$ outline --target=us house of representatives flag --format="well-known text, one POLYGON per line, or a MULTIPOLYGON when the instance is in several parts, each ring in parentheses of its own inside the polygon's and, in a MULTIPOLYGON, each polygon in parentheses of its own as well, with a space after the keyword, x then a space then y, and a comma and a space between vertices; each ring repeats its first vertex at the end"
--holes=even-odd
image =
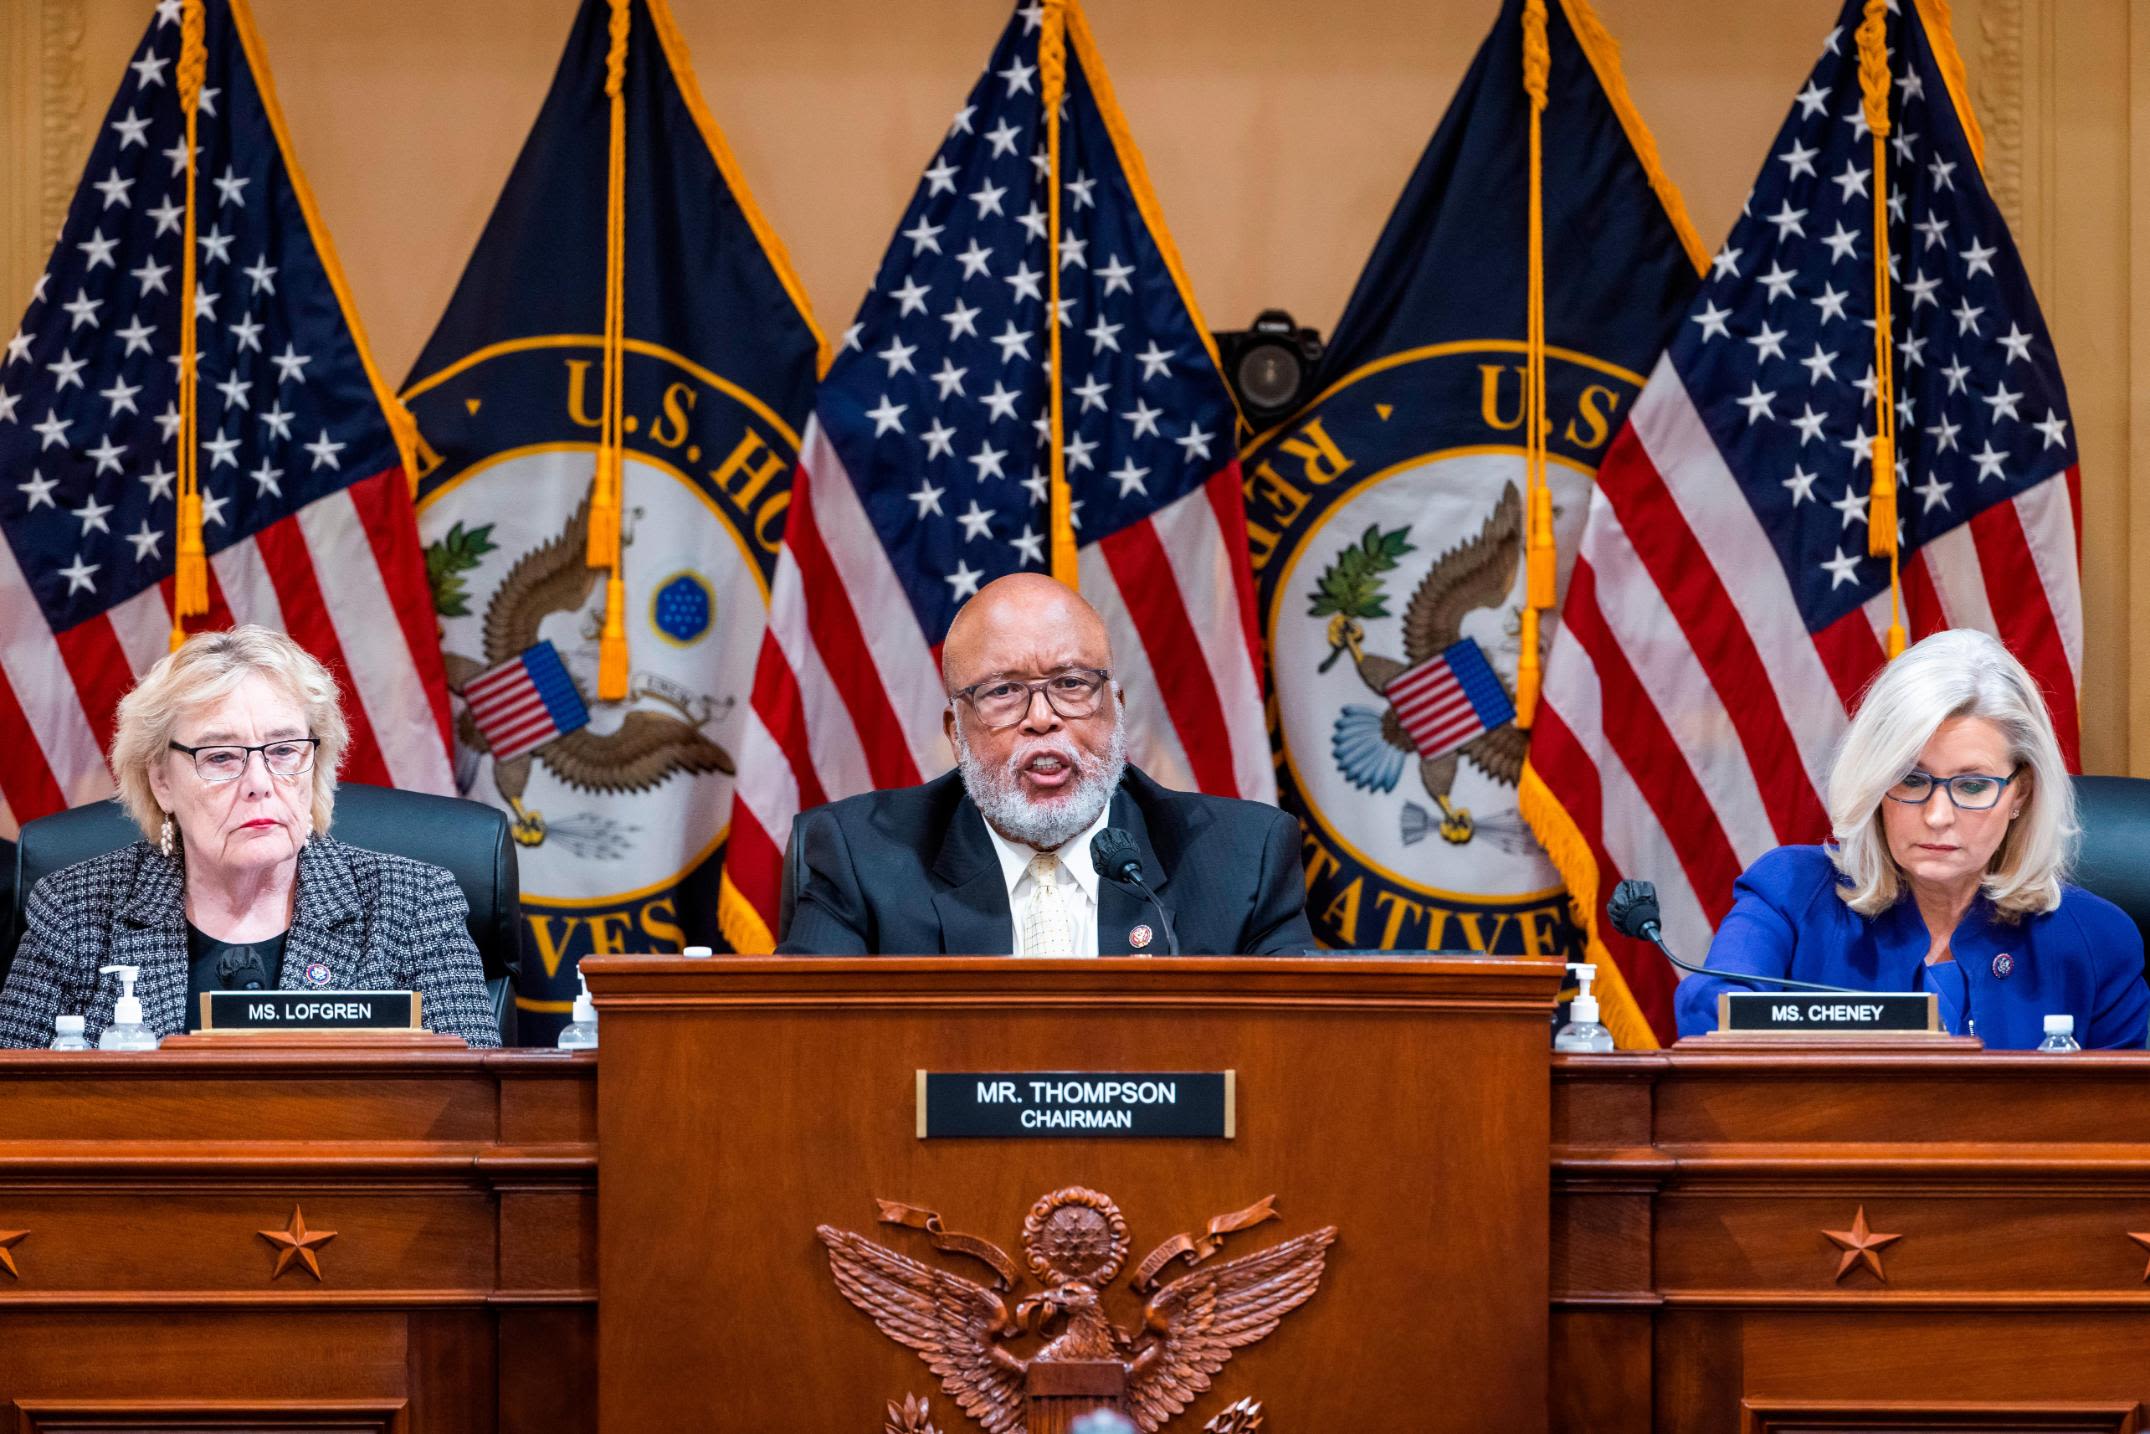
POLYGON ((456 713, 456 781, 464 793, 505 810, 519 847, 525 938, 520 1002, 524 1041, 549 1041, 567 1016, 581 956, 718 943, 715 907, 744 713, 822 343, 782 250, 759 215, 696 86, 682 41, 663 0, 585 0, 545 103, 447 311, 414 368, 404 396, 423 434, 419 513, 456 713))
POLYGON ((107 112, 53 251, 0 362, 0 833, 113 790, 105 759, 119 699, 174 643, 175 586, 182 588, 181 633, 256 623, 287 632, 336 674, 351 732, 346 778, 442 793, 449 789, 448 709, 411 509, 407 426, 370 358, 332 249, 290 145, 260 40, 240 0, 164 0, 156 8, 107 112), (179 382, 191 338, 191 394, 179 382), (174 584, 185 551, 189 582, 174 584))
POLYGON ((1311 917, 1318 940, 1337 948, 1469 949, 1509 954, 1571 952, 1577 942, 1561 880, 1518 812, 1533 674, 1522 673, 1528 624, 1537 623, 1540 648, 1553 629, 1553 592, 1572 556, 1595 468, 1683 311, 1704 253, 1627 97, 1613 45, 1584 0, 1508 0, 1391 216, 1328 347, 1312 404, 1244 453, 1250 538, 1273 686, 1280 801, 1304 823, 1311 917), (1542 497, 1534 499, 1525 413, 1543 412, 1542 497), (1529 619, 1535 536, 1541 612, 1529 619), (1532 143, 1531 105, 1541 95, 1540 138, 1532 143), (1542 235, 1542 263, 1532 260, 1532 229, 1542 235))

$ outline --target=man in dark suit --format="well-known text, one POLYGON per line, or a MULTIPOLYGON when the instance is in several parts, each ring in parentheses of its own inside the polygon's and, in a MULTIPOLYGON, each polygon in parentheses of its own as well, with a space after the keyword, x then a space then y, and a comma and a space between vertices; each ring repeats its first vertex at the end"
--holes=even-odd
POLYGON ((777 949, 786 954, 1012 954, 1026 956, 1161 954, 1166 945, 1154 911, 1133 888, 1099 877, 1089 851, 1096 833, 1117 827, 1131 836, 1145 878, 1172 914, 1181 949, 1186 954, 1291 954, 1311 949, 1297 821, 1261 804, 1168 790, 1126 763, 1122 689, 1111 677, 1112 656, 1104 621, 1077 593, 1047 576, 1020 572, 984 587, 956 616, 943 647, 943 676, 951 701, 943 723, 957 756, 957 769, 919 787, 864 794, 801 814, 793 831, 805 871, 788 931, 777 949))

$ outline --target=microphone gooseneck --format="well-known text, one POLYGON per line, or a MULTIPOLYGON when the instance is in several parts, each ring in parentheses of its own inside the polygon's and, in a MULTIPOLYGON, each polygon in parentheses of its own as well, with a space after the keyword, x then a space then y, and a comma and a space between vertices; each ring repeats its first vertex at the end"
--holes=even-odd
POLYGON ((1122 828, 1108 827, 1094 836, 1090 848, 1093 865, 1102 878, 1133 888, 1146 897, 1156 913, 1166 942, 1166 955, 1177 957, 1180 953, 1179 943, 1170 913, 1157 895, 1144 881, 1140 853, 1131 835, 1122 828))
POLYGON ((1670 964, 1683 971, 1751 985, 1764 984, 1769 988, 1807 991, 1831 994, 1863 994, 1854 988, 1795 980, 1790 978, 1710 968, 1685 961, 1674 954, 1663 940, 1659 905, 1653 883, 1626 879, 1616 886, 1606 905, 1607 916, 1615 930, 1632 938, 1651 941, 1670 964))

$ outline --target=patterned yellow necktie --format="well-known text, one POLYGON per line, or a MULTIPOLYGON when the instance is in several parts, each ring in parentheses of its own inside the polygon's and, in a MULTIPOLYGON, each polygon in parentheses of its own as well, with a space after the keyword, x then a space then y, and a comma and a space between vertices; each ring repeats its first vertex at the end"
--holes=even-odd
POLYGON ((1068 883, 1062 880, 1063 870, 1056 853, 1041 852, 1032 859, 1028 870, 1034 885, 1024 924, 1023 955, 1027 957, 1068 957, 1073 955, 1068 883))

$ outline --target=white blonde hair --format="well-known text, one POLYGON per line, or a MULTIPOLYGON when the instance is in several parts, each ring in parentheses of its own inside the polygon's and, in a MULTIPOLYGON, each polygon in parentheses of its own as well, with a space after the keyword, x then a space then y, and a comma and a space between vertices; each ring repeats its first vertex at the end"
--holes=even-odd
POLYGON ((169 747, 179 724, 190 712, 229 696, 250 675, 261 674, 283 689, 304 712, 308 734, 320 739, 312 774, 312 830, 325 834, 332 819, 338 770, 347 746, 348 730, 336 682, 323 665, 285 634, 251 623, 222 631, 198 633, 158 661, 120 702, 109 760, 123 806, 149 840, 157 840, 165 815, 149 779, 152 765, 173 755, 169 747))
POLYGON ((1979 630, 1957 629, 1934 633, 1885 666, 1868 688, 1839 748, 1828 783, 1828 806, 1833 829, 1832 861, 1853 884, 1839 893, 1853 910, 1872 917, 1896 902, 1903 877, 1889 849, 1880 808, 1888 789, 1916 767, 1918 755, 1944 720, 1975 717, 1991 723, 2002 735, 2026 797, 1981 880, 1981 888, 2005 920, 2057 908, 2079 834, 2074 792, 2044 699, 2027 671, 1999 640, 1979 630))

